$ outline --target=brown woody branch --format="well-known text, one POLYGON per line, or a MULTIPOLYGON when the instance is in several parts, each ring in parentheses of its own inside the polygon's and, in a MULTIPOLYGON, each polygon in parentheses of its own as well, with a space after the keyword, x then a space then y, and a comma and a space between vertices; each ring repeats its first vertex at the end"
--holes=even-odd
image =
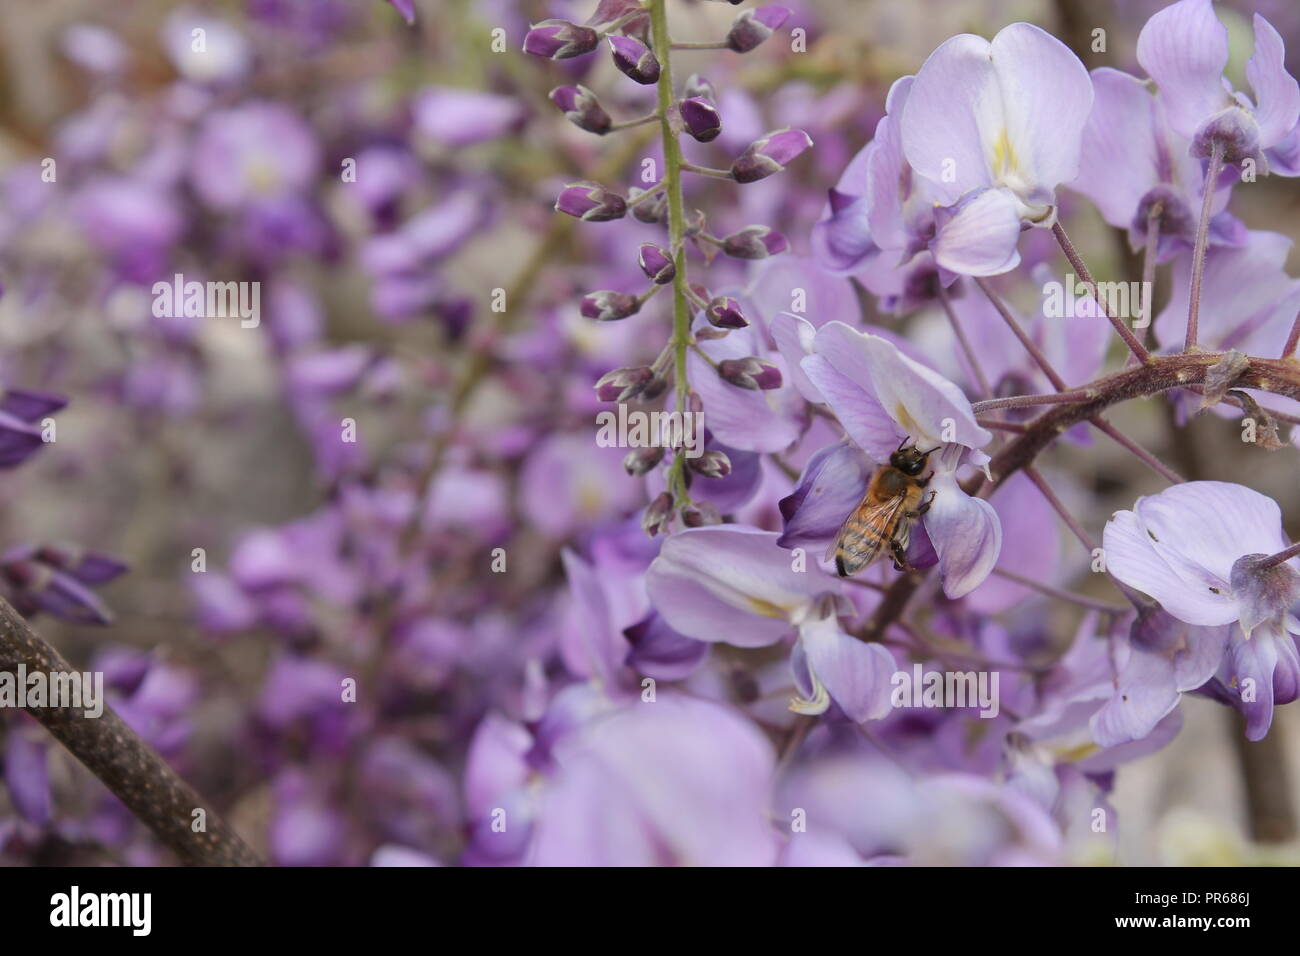
MULTIPOLYGON (((31 707, 25 708, 143 822, 186 863, 215 866, 258 866, 262 862, 232 829, 223 822, 200 795, 183 781, 153 748, 143 740, 106 704, 100 717, 86 717, 82 709, 57 707, 31 707), (205 832, 193 832, 196 809, 204 810, 205 832)), ((22 664, 28 673, 71 673, 74 668, 6 601, 0 597, 0 672, 16 673, 22 664)))

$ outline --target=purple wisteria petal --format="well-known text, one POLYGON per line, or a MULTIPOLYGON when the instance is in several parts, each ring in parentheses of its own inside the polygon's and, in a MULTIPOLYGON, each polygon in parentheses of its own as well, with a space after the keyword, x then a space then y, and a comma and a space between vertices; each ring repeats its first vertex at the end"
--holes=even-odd
POLYGON ((708 657, 709 643, 681 635, 668 626, 661 615, 653 612, 623 633, 631 648, 624 662, 640 674, 660 680, 674 681, 683 679, 696 671, 708 657))
POLYGON ((792 622, 803 614, 816 595, 839 590, 839 583, 820 572, 810 561, 807 571, 795 571, 790 552, 777 545, 778 533, 737 526, 716 526, 687 530, 669 538, 647 573, 646 586, 652 605, 674 631, 701 641, 728 643, 739 647, 758 647, 774 643, 792 632, 792 622))
POLYGON ((996 512, 989 502, 969 496, 960 487, 953 473, 936 472, 928 488, 935 493, 929 509, 922 520, 938 557, 946 595, 953 599, 964 596, 984 582, 997 562, 1002 543, 1002 529, 996 512))
MULTIPOLYGON (((815 353, 824 357, 837 372, 865 390, 898 426, 897 436, 910 435, 917 443, 931 447, 949 442, 978 449, 992 440, 992 434, 977 424, 969 401, 956 385, 902 353, 894 344, 881 336, 861 333, 842 323, 834 322, 820 328, 814 340, 815 353)), ((877 441, 876 448, 862 445, 875 460, 885 461, 888 457, 877 441)), ((835 400, 827 395, 827 401, 839 416, 835 400)), ((810 373, 810 377, 825 396, 823 385, 810 373)))
POLYGON ((847 441, 821 449, 809 460, 793 493, 780 501, 779 505, 785 530, 777 542, 782 548, 800 547, 819 553, 833 540, 847 517, 862 499, 870 476, 871 464, 858 447, 847 441))
POLYGON ((574 603, 561 639, 561 651, 569 671, 578 677, 595 677, 608 684, 626 657, 629 649, 626 639, 615 627, 611 617, 611 610, 597 570, 567 547, 560 554, 574 603))
POLYGON ((1275 704, 1286 702, 1280 699, 1275 686, 1275 673, 1280 669, 1290 692, 1290 699, 1294 699, 1295 675, 1300 668, 1296 645, 1291 636, 1279 628, 1260 628, 1249 640, 1236 636, 1231 643, 1222 674, 1247 722, 1246 737, 1251 740, 1261 740, 1271 727, 1275 704))
MULTIPOLYGON (((1245 245, 1212 247, 1208 250, 1202 279, 1199 338, 1207 346, 1265 355, 1279 355, 1300 304, 1300 281, 1289 276, 1284 268, 1293 242, 1289 237, 1275 232, 1249 231, 1245 245)), ((1163 345, 1183 344, 1190 289, 1191 259, 1185 256, 1174 263, 1172 293, 1166 307, 1153 322, 1158 341, 1163 345)))
MULTIPOLYGON (((1001 549, 996 567, 1043 583, 1054 584, 1061 566, 1061 549, 1056 516, 1050 504, 1028 478, 1018 472, 1007 478, 988 499, 997 514, 1003 538, 1007 546, 1001 549)), ((1001 577, 992 577, 966 598, 968 606, 986 614, 1000 613, 1021 603, 1035 594, 1025 586, 1001 577)))
POLYGON ((816 328, 811 322, 801 316, 786 312, 780 312, 772 318, 769 326, 772 336, 789 372, 789 380, 805 400, 819 404, 824 402, 823 397, 802 366, 803 359, 812 351, 816 328))
POLYGON ((3 768, 3 777, 13 805, 20 817, 37 826, 45 826, 50 820, 52 804, 47 765, 47 747, 30 739, 23 732, 12 732, 6 735, 3 768))
POLYGON ((891 712, 891 679, 898 666, 889 651, 880 643, 868 643, 844 634, 834 614, 804 624, 800 628, 800 640, 806 664, 815 686, 819 683, 824 686, 830 697, 850 718, 859 723, 884 717, 891 712))
POLYGON ((1276 29, 1257 12, 1253 18, 1255 46, 1254 53, 1246 65, 1246 75, 1255 94, 1254 118, 1259 127, 1260 147, 1266 149, 1279 143, 1293 131, 1300 117, 1300 85, 1286 70, 1284 41, 1276 29))
POLYGON ((991 42, 967 33, 951 38, 932 53, 918 73, 910 91, 902 124, 902 145, 912 169, 944 191, 952 203, 971 191, 986 186, 1006 187, 1022 202, 1024 217, 1036 222, 1049 215, 1057 185, 1073 180, 1077 172, 1081 138, 1093 101, 1092 83, 1080 60, 1064 44, 1036 26, 1018 22, 1002 29, 991 42))
POLYGON ((1021 231, 1021 204, 1008 189, 982 188, 971 192, 949 209, 940 210, 937 216, 938 231, 931 248, 935 260, 941 267, 962 275, 983 276, 999 275, 1015 268, 1021 261, 1017 247, 1021 231))
POLYGON ((1159 494, 1138 499, 1133 511, 1118 511, 1104 529, 1103 544, 1108 570, 1123 582, 1155 598, 1171 614, 1188 623, 1211 626, 1228 624, 1239 619, 1239 605, 1232 595, 1230 579, 1233 562, 1243 554, 1273 554, 1287 545, 1282 535, 1280 510, 1273 500, 1244 486, 1225 482, 1195 481, 1172 486, 1159 494))
POLYGON ((706 426, 720 442, 737 449, 755 452, 779 452, 790 446, 799 436, 799 396, 789 385, 779 356, 767 356, 759 331, 751 327, 733 331, 724 338, 701 341, 698 346, 715 362, 758 356, 770 361, 782 374, 783 385, 777 388, 751 389, 737 387, 723 380, 705 359, 692 352, 688 357, 688 371, 692 387, 704 403, 706 426))
POLYGON ((565 747, 561 771, 541 796, 532 862, 537 865, 772 865, 778 854, 777 834, 770 822, 769 794, 776 758, 765 736, 751 722, 718 703, 662 694, 654 704, 634 704, 582 729, 565 747))
POLYGON ((1147 737, 1165 716, 1177 706, 1181 696, 1176 685, 1173 662, 1170 657, 1160 653, 1134 648, 1125 667, 1116 678, 1114 695, 1091 717, 1090 726, 1095 741, 1102 747, 1113 747, 1147 737))
POLYGON ((1232 104, 1221 80, 1229 55, 1227 30, 1214 14, 1211 0, 1180 0, 1153 15, 1142 28, 1137 41, 1137 60, 1157 84, 1172 127, 1182 136, 1192 139, 1202 122, 1232 104))
POLYGON ((850 376, 839 371, 827 356, 813 353, 801 360, 801 368, 823 401, 830 406, 849 437, 875 461, 884 462, 897 447, 903 436, 899 427, 869 389, 850 376))

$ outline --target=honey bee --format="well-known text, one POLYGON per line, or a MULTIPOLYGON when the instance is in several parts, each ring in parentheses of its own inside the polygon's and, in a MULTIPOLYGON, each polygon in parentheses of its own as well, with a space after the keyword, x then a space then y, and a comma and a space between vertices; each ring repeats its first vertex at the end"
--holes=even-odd
POLYGON ((910 536, 911 523, 927 512, 936 492, 924 493, 933 475, 920 478, 934 449, 923 452, 914 445, 903 447, 904 443, 890 456, 889 463, 878 468, 871 477, 863 499, 843 524, 832 547, 837 573, 842 577, 852 576, 870 565, 888 547, 896 570, 911 570, 905 555, 910 536))

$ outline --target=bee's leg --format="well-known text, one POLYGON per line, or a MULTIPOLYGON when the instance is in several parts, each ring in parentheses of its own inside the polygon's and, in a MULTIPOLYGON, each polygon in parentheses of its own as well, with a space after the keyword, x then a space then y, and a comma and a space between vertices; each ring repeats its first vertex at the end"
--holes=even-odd
POLYGON ((916 570, 907 562, 905 549, 900 541, 895 540, 891 542, 891 549, 893 556, 893 562, 895 570, 902 572, 908 572, 916 570))
POLYGON ((927 499, 914 511, 903 512, 906 518, 914 520, 924 515, 930 510, 931 504, 937 492, 932 491, 927 499))

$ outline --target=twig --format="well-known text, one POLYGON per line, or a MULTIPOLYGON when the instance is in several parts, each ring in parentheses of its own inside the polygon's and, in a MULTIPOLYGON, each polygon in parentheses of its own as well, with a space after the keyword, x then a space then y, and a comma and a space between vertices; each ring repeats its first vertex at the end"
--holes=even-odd
MULTIPOLYGON (((83 710, 65 707, 30 707, 25 708, 86 767, 142 822, 168 847, 187 863, 216 866, 258 866, 263 862, 213 810, 210 804, 184 782, 153 748, 143 740, 106 704, 100 717, 86 717, 83 710), (194 832, 195 810, 204 810, 206 830, 194 832)), ((29 673, 75 673, 70 664, 34 631, 25 619, 6 601, 0 597, 0 672, 16 673, 21 666, 29 673)))

